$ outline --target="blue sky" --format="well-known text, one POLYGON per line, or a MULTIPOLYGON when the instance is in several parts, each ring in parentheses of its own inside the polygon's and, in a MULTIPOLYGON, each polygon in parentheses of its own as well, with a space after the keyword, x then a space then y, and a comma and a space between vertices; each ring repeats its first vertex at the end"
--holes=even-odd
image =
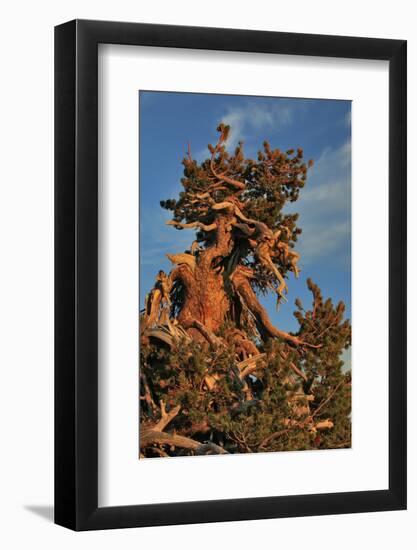
MULTIPOLYGON (((140 129, 140 308, 153 284, 158 269, 170 270, 170 263, 165 254, 169 252, 183 252, 193 240, 192 230, 178 231, 164 223, 170 219, 170 213, 159 206, 160 199, 176 198, 181 189, 182 161, 189 141, 193 157, 200 161, 208 156, 207 144, 217 142, 216 128, 220 121, 231 125, 230 148, 243 139, 245 155, 253 158, 266 138, 272 147, 283 149, 302 147, 306 160, 312 158, 315 162, 299 200, 291 205, 291 211, 300 213, 299 224, 303 231, 295 248, 301 255, 299 263, 301 274, 297 281, 291 272, 288 282, 288 302, 275 309, 276 295, 261 299, 274 323, 283 330, 296 331, 298 325, 293 315, 295 298, 300 298, 306 308, 310 306, 311 296, 305 281, 309 277, 322 288, 324 298, 331 297, 335 303, 342 299, 347 307, 346 316, 350 318, 351 312, 351 108, 350 101, 284 98, 143 91, 139 92, 140 129)), ((350 356, 344 357, 350 365, 350 356)))

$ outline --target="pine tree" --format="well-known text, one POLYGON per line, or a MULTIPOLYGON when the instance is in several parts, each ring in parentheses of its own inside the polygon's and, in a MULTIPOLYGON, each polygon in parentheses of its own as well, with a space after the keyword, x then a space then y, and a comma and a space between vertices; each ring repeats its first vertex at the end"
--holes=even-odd
POLYGON ((283 212, 285 205, 298 199, 313 161, 304 162, 302 149, 282 151, 272 148, 266 141, 256 160, 245 158, 241 142, 230 155, 226 148, 230 127, 221 123, 218 128, 219 138, 215 145, 208 145, 209 158, 200 163, 193 159, 190 150, 183 160, 184 174, 180 198, 162 201, 160 206, 172 212, 172 219, 167 223, 178 230, 196 229, 195 239, 187 251, 166 254, 174 266, 169 274, 159 271, 140 318, 140 457, 257 452, 349 447, 351 443, 351 374, 343 370, 342 352, 351 345, 351 329, 349 321, 344 319, 345 304, 333 305, 331 299, 323 300, 319 287, 308 279, 308 286, 312 294, 312 307, 306 310, 298 299, 294 314, 300 326, 297 333, 288 333, 274 326, 258 298, 261 294, 272 292, 276 294, 278 305, 287 298, 289 276, 299 276, 299 255, 294 248, 301 230, 297 225, 298 215, 283 212))

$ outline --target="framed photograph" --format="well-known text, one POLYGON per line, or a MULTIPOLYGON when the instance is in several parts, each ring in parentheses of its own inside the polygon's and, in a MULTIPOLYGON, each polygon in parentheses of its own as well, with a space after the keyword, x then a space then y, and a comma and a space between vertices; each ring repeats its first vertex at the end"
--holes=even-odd
POLYGON ((394 40, 76 20, 55 28, 55 304, 55 523, 76 530, 86 530, 406 509, 406 41, 394 40))

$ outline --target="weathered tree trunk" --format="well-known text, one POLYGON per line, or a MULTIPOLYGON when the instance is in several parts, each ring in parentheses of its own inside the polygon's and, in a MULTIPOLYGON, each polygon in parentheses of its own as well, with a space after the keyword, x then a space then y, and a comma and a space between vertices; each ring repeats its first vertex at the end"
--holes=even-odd
POLYGON ((225 216, 218 220, 215 239, 215 243, 207 249, 201 250, 196 258, 195 267, 184 276, 184 271, 180 277, 184 287, 184 302, 178 317, 179 322, 185 325, 191 321, 198 321, 208 330, 214 333, 218 331, 224 322, 227 314, 230 309, 230 301, 224 285, 223 269, 221 262, 230 252, 233 244, 229 227, 230 220, 225 216))
POLYGON ((179 322, 185 324, 190 320, 196 320, 203 324, 208 330, 216 333, 224 322, 226 314, 230 308, 230 304, 224 288, 222 275, 218 273, 205 264, 207 263, 201 261, 202 265, 197 265, 192 280, 188 280, 184 286, 185 297, 183 306, 178 318, 179 322))

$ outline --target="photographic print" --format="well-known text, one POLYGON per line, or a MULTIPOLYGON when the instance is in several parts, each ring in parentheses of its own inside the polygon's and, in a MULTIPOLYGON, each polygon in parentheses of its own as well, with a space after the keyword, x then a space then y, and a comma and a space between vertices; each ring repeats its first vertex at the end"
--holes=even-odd
POLYGON ((139 91, 140 278, 139 459, 312 450, 351 448, 351 102, 347 100, 265 97, 149 91, 139 91))

